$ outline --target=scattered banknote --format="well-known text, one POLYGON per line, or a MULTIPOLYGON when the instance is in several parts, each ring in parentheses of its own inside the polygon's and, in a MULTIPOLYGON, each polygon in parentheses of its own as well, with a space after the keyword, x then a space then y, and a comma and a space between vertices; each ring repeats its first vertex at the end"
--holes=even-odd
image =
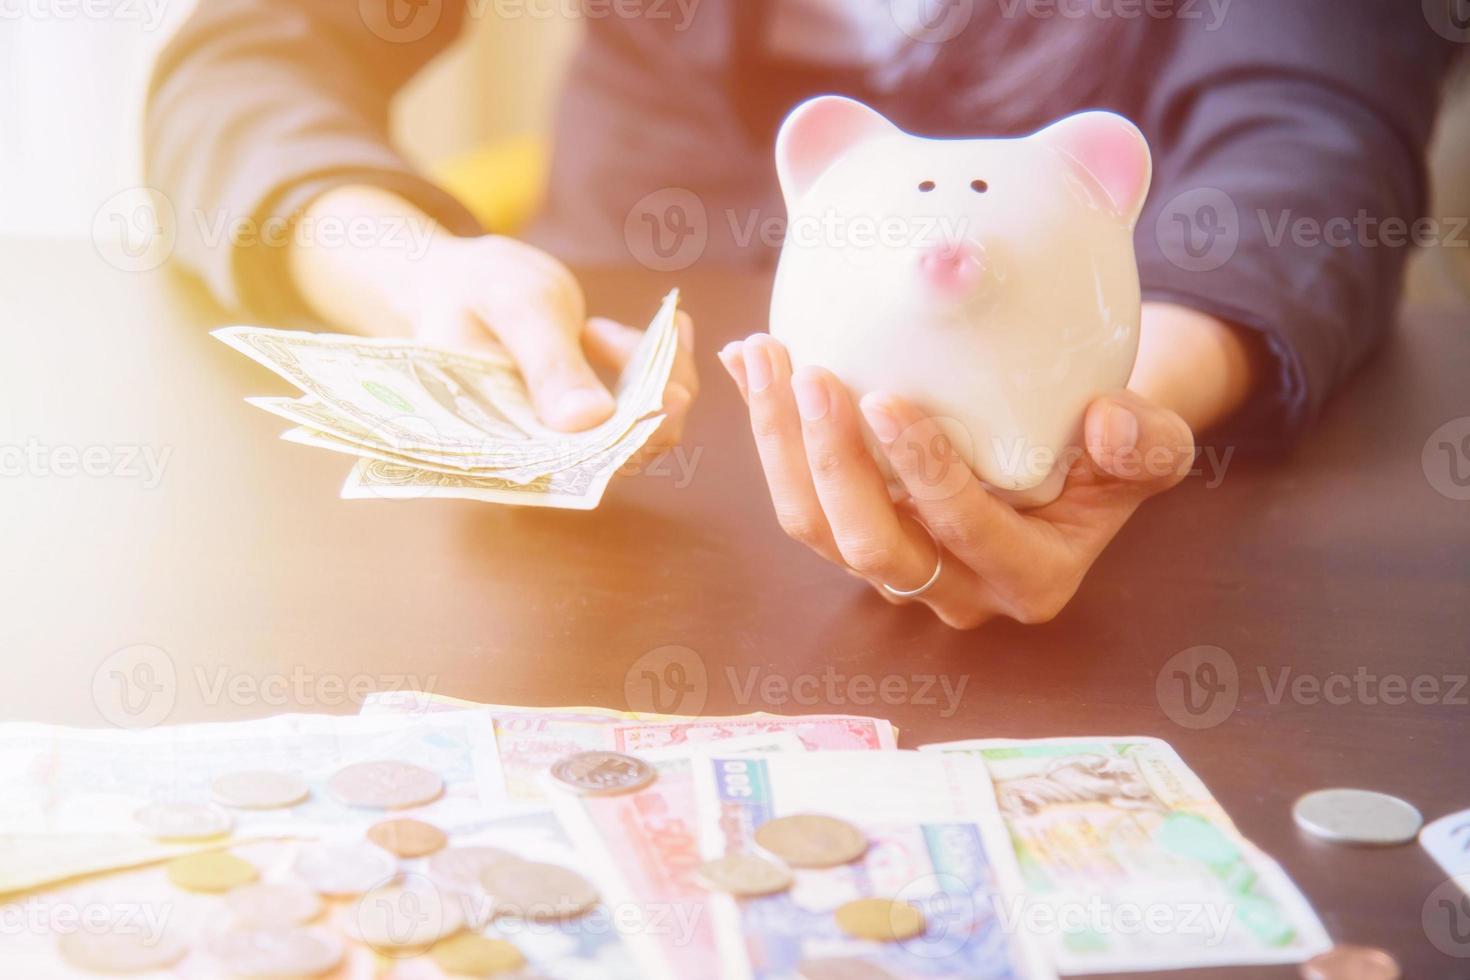
POLYGON ((1022 880, 1008 846, 983 763, 967 756, 893 751, 877 753, 840 752, 744 756, 714 753, 696 763, 696 791, 701 813, 701 843, 705 857, 762 850, 761 827, 776 819, 811 813, 856 829, 867 839, 854 860, 796 871, 792 889, 767 896, 740 899, 712 897, 722 970, 705 976, 772 980, 805 973, 808 964, 837 971, 827 975, 875 975, 896 978, 1038 978, 1054 976, 1040 944, 1026 930, 1009 928, 1000 913, 1021 895, 1022 880), (839 920, 844 908, 861 909, 872 902, 881 911, 895 905, 915 919, 914 928, 882 942, 877 937, 893 925, 887 911, 868 925, 877 927, 871 938, 861 938, 839 920))
POLYGON ((422 717, 287 715, 247 722, 202 724, 132 731, 77 729, 29 723, 0 724, 0 785, 6 786, 4 806, 0 806, 0 895, 77 875, 140 864, 218 845, 218 836, 236 840, 278 836, 326 836, 342 830, 361 833, 364 818, 327 792, 329 778, 350 763, 371 760, 412 760, 432 768, 445 782, 443 794, 419 809, 448 827, 473 820, 487 808, 503 804, 503 784, 492 726, 482 713, 461 711, 422 717), (287 773, 305 782, 308 795, 288 805, 258 809, 217 806, 215 782, 238 773, 287 773), (215 819, 224 810, 228 822, 211 835, 207 822, 195 828, 178 821, 215 819), (157 807, 172 822, 160 830, 148 807, 157 807))
POLYGON ((1044 935, 1060 972, 1071 974, 1298 962, 1330 948, 1330 941, 1311 907, 1279 865, 1243 838, 1219 803, 1167 743, 1151 738, 1063 738, 1026 741, 980 740, 924 746, 925 750, 980 759, 987 769, 1025 881, 1025 900, 1005 910, 1021 928, 1044 935))
POLYGON ((1465 885, 1470 885, 1470 810, 1446 815, 1424 826, 1417 837, 1421 845, 1450 877, 1465 885))
MULTIPOLYGON (((543 773, 559 758, 577 751, 606 750, 635 753, 684 745, 697 745, 746 736, 791 733, 810 750, 891 750, 897 745, 894 727, 882 719, 841 715, 787 716, 763 714, 723 717, 684 718, 577 708, 526 709, 500 705, 481 705, 476 707, 492 718, 508 798, 536 804, 545 800, 543 773)), ((468 709, 474 703, 413 692, 394 692, 370 694, 361 706, 363 715, 468 709)))
POLYGON ((291 382, 305 394, 298 398, 253 398, 246 401, 296 424, 283 439, 359 458, 341 492, 345 499, 455 498, 524 506, 590 509, 597 507, 612 476, 643 447, 662 423, 662 398, 677 352, 677 290, 668 295, 615 386, 616 408, 610 419, 585 432, 563 433, 538 421, 525 385, 508 353, 494 347, 472 354, 406 341, 233 326, 214 331, 217 338, 291 382))
POLYGON ((728 756, 750 753, 801 753, 807 748, 788 731, 736 737, 716 743, 638 753, 657 769, 657 779, 634 792, 614 795, 577 795, 555 791, 548 793, 562 822, 577 843, 603 895, 617 907, 638 910, 642 918, 628 936, 647 978, 676 979, 709 975, 720 953, 708 889, 699 884, 696 873, 702 862, 699 844, 699 815, 694 786, 696 760, 713 751, 728 756))

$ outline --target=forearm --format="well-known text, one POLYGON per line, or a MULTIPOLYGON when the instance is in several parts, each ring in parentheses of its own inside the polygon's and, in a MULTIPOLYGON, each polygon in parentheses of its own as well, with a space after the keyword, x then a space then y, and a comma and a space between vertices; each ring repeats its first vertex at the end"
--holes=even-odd
POLYGON ((1179 414, 1197 434, 1223 422, 1246 402, 1259 377, 1259 357, 1246 332, 1209 315, 1174 304, 1150 302, 1143 305, 1139 353, 1128 388, 1179 414))

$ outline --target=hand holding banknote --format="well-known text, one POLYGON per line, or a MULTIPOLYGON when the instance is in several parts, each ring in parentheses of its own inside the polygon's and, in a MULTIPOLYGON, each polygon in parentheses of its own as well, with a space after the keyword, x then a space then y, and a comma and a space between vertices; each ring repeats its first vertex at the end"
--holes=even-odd
MULTIPOLYGON (((615 401, 594 370, 594 364, 619 373, 631 357, 643 332, 608 319, 587 317, 583 293, 574 276, 557 260, 536 248, 503 236, 456 238, 401 197, 373 188, 347 185, 316 198, 300 221, 371 219, 377 226, 402 228, 402 234, 372 236, 371 242, 328 249, 317 245, 293 247, 289 261, 294 284, 309 307, 327 322, 370 336, 409 336, 426 343, 468 351, 507 350, 525 381, 538 418, 550 428, 566 432, 583 431, 606 421, 615 411, 615 401)), ((693 321, 680 313, 678 354, 663 398, 664 423, 644 450, 656 452, 677 443, 688 408, 699 390, 692 354, 693 321)))

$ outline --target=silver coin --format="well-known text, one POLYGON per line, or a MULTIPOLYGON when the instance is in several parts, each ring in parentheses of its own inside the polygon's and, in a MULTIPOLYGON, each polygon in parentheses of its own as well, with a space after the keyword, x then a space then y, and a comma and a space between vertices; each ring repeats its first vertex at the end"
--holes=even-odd
POLYGON ((307 977, 322 974, 338 965, 344 956, 344 944, 323 929, 278 928, 228 931, 217 936, 209 943, 209 953, 227 967, 230 975, 247 978, 307 977))
POLYGON ((328 790, 333 797, 346 805, 379 809, 396 809, 420 805, 436 799, 443 792, 443 781, 439 776, 417 765, 393 760, 376 760, 349 765, 336 772, 329 781, 328 790))
POLYGON ((465 923, 463 906, 457 897, 443 892, 422 876, 411 876, 404 880, 375 888, 363 894, 350 913, 348 928, 350 933, 379 952, 390 954, 408 950, 417 951, 459 931, 465 923))
POLYGON ((348 896, 359 895, 380 885, 397 875, 397 864, 393 857, 378 847, 365 843, 342 844, 309 844, 302 847, 293 864, 293 870, 310 888, 325 896, 348 896))
POLYGON ((649 784, 655 777, 655 770, 643 760, 621 753, 606 751, 577 752, 559 760, 550 768, 553 779, 583 795, 609 795, 630 792, 649 784))
POLYGON ((134 819, 150 836, 163 840, 198 840, 219 836, 230 831, 234 822, 229 814, 220 808, 211 804, 165 803, 148 804, 134 813, 134 819))
POLYGON ((212 785, 212 795, 215 802, 227 806, 244 809, 274 809, 290 806, 300 802, 309 795, 309 788, 304 779, 292 773, 264 770, 244 770, 225 774, 216 779, 212 785))
POLYGON ((58 935, 58 950, 62 958, 71 965, 90 972, 115 974, 148 972, 167 968, 182 958, 188 947, 180 937, 167 932, 157 935, 135 923, 130 925, 120 920, 106 930, 78 929, 58 935))
POLYGON ((464 894, 478 894, 482 889, 480 876, 483 870, 495 864, 519 860, 516 855, 502 849, 485 846, 448 847, 428 857, 425 867, 426 875, 438 885, 448 890, 464 894))
POLYGON ((322 901, 318 894, 300 883, 299 882, 253 883, 234 888, 226 896, 226 901, 234 915, 248 929, 280 929, 299 925, 313 919, 322 911, 322 901))
POLYGON ((1293 808, 1293 818, 1301 829, 1323 840, 1335 843, 1365 846, 1384 846, 1401 844, 1414 840, 1423 823, 1422 816, 1416 808, 1401 799, 1381 793, 1355 789, 1329 789, 1309 793, 1297 800, 1293 808))
POLYGON ((598 892, 588 880, 576 872, 559 865, 537 862, 513 861, 491 865, 482 872, 481 879, 485 891, 491 896, 496 914, 538 921, 549 921, 576 918, 589 910, 599 902, 598 892))

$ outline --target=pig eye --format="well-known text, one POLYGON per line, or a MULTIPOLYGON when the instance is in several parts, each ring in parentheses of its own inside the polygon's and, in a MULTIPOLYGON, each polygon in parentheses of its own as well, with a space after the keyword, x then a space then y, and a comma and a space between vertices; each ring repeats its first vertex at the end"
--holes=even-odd
POLYGON ((983 180, 977 179, 972 181, 970 185, 971 189, 978 193, 985 193, 988 189, 988 183, 983 180))
POLYGON ((918 189, 922 192, 927 193, 935 190, 936 186, 935 182, 931 180, 925 180, 918 185, 918 189))

